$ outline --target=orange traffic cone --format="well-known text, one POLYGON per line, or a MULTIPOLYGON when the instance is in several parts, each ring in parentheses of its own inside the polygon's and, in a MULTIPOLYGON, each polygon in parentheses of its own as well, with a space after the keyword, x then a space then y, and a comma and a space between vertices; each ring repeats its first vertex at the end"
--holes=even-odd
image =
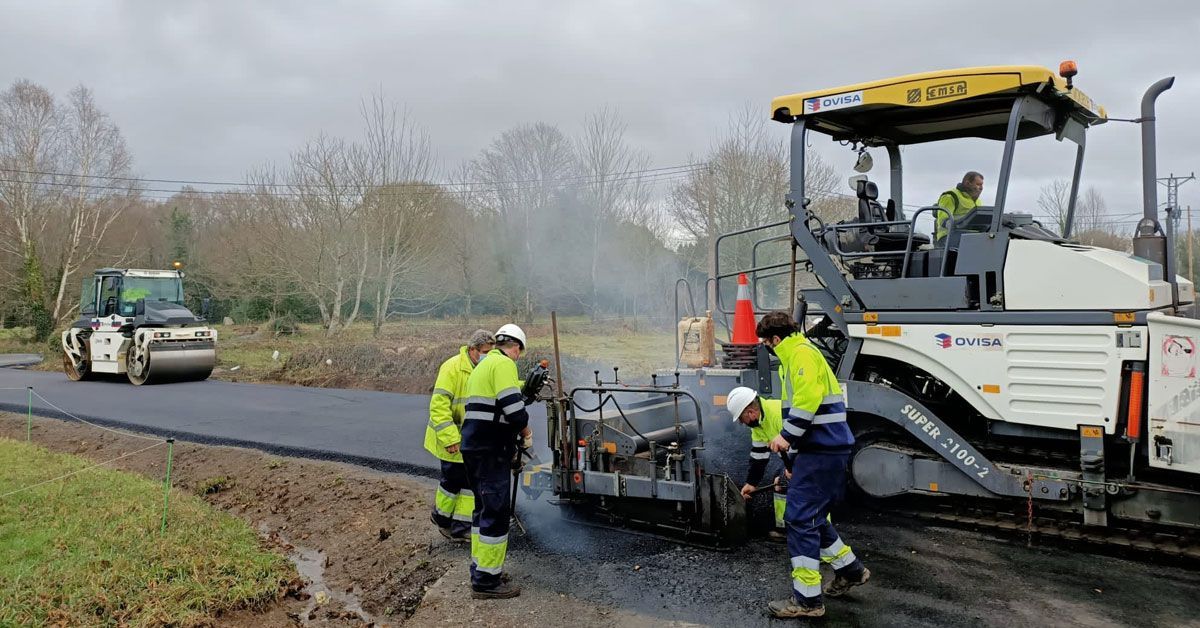
POLYGON ((734 322, 732 333, 731 344, 752 345, 757 343, 756 324, 747 276, 743 273, 738 275, 738 287, 735 307, 734 322))

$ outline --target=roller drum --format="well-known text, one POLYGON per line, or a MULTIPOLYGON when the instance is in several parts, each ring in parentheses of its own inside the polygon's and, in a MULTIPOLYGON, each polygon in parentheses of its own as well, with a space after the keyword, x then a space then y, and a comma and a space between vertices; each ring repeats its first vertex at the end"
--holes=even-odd
POLYGON ((216 359, 214 343, 152 343, 149 348, 149 358, 147 366, 140 375, 134 373, 133 369, 128 370, 128 376, 131 382, 138 385, 201 380, 208 379, 214 367, 216 359))

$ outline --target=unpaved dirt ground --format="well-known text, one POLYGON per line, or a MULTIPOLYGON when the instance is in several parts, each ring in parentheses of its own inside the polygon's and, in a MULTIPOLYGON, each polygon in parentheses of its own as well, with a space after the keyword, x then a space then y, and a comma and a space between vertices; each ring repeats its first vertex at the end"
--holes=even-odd
MULTIPOLYGON (((716 552, 564 522, 546 501, 523 502, 519 509, 530 534, 512 536, 508 570, 525 589, 516 600, 475 602, 468 598, 466 546, 444 542, 427 521, 432 481, 337 464, 275 457, 255 451, 177 443, 173 483, 178 490, 208 491, 207 500, 259 527, 265 542, 297 560, 306 581, 295 583, 267 613, 242 613, 216 619, 217 624, 241 627, 402 625, 409 626, 764 626, 805 625, 766 618, 765 601, 788 595, 786 550, 779 544, 756 542, 733 552, 716 552)), ((874 573, 872 582, 846 598, 828 601, 824 626, 1200 626, 1200 573, 1191 568, 1096 554, 1048 544, 1026 548, 1023 542, 965 530, 939 527, 875 512, 835 514, 840 532, 874 573)), ((32 439, 50 448, 104 461, 141 446, 140 442, 83 425, 36 418, 32 439)), ((131 457, 115 466, 161 479, 164 461, 157 451, 149 458, 131 457)), ((0 435, 24 438, 24 416, 0 415, 0 435)))
MULTIPOLYGON (((275 457, 259 451, 176 442, 171 483, 178 490, 200 493, 213 505, 248 521, 260 531, 265 543, 296 561, 302 579, 281 592, 281 600, 265 613, 241 613, 216 619, 217 625, 259 628, 290 626, 439 625, 447 618, 456 626, 478 620, 488 626, 570 626, 579 618, 587 625, 602 625, 614 615, 610 610, 585 601, 534 589, 521 598, 521 606, 492 602, 472 602, 463 594, 469 560, 468 545, 446 542, 428 522, 434 483, 424 478, 381 473, 350 465, 275 457)), ((80 424, 35 417, 31 440, 53 450, 76 454, 97 461, 109 460, 145 446, 145 441, 80 424)), ((161 479, 166 469, 163 448, 114 462, 111 467, 161 479)), ((25 439, 25 416, 0 412, 0 436, 25 439)))

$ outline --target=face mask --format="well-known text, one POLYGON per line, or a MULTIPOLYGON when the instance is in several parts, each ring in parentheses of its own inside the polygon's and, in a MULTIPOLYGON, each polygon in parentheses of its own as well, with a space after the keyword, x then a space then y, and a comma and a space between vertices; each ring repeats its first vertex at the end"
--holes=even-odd
POLYGON ((753 428, 757 428, 759 427, 761 423, 761 419, 759 419, 754 421, 747 424, 748 427, 753 428))
POLYGON ((487 353, 481 351, 478 358, 474 363, 476 366, 481 363, 483 359, 487 357, 487 353))

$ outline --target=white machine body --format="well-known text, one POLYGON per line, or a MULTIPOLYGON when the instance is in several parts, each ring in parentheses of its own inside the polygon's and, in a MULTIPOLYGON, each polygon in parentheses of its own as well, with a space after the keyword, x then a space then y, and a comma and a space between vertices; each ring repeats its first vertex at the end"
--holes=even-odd
MULTIPOLYGON (((1075 431, 1081 425, 1102 426, 1107 434, 1117 434, 1124 362, 1147 361, 1148 423, 1143 438, 1149 438, 1150 466, 1200 474, 1200 321, 1171 315, 1171 284, 1163 280, 1160 266, 1124 253, 1091 247, 1014 239, 1010 243, 1004 271, 1004 302, 1007 311, 1114 311, 1114 322, 1106 325, 983 324, 964 325, 926 324, 851 324, 848 335, 863 340, 862 355, 887 357, 911 365, 944 382, 985 418, 1010 423, 1075 431), (1115 314, 1148 309, 1161 309, 1149 315, 1145 324, 1120 324, 1115 314)), ((1194 302, 1194 284, 1179 276, 1180 303, 1194 302)))
MULTIPOLYGON (((1081 310, 1104 310, 1127 311, 1156 309, 1172 306, 1171 284, 1163 279, 1162 266, 1125 253, 1097 247, 1029 240, 1012 239, 1009 243, 1003 274, 1005 308, 1010 311, 1081 310)), ((1177 277, 1180 304, 1194 302, 1194 286, 1188 279, 1177 277)))

